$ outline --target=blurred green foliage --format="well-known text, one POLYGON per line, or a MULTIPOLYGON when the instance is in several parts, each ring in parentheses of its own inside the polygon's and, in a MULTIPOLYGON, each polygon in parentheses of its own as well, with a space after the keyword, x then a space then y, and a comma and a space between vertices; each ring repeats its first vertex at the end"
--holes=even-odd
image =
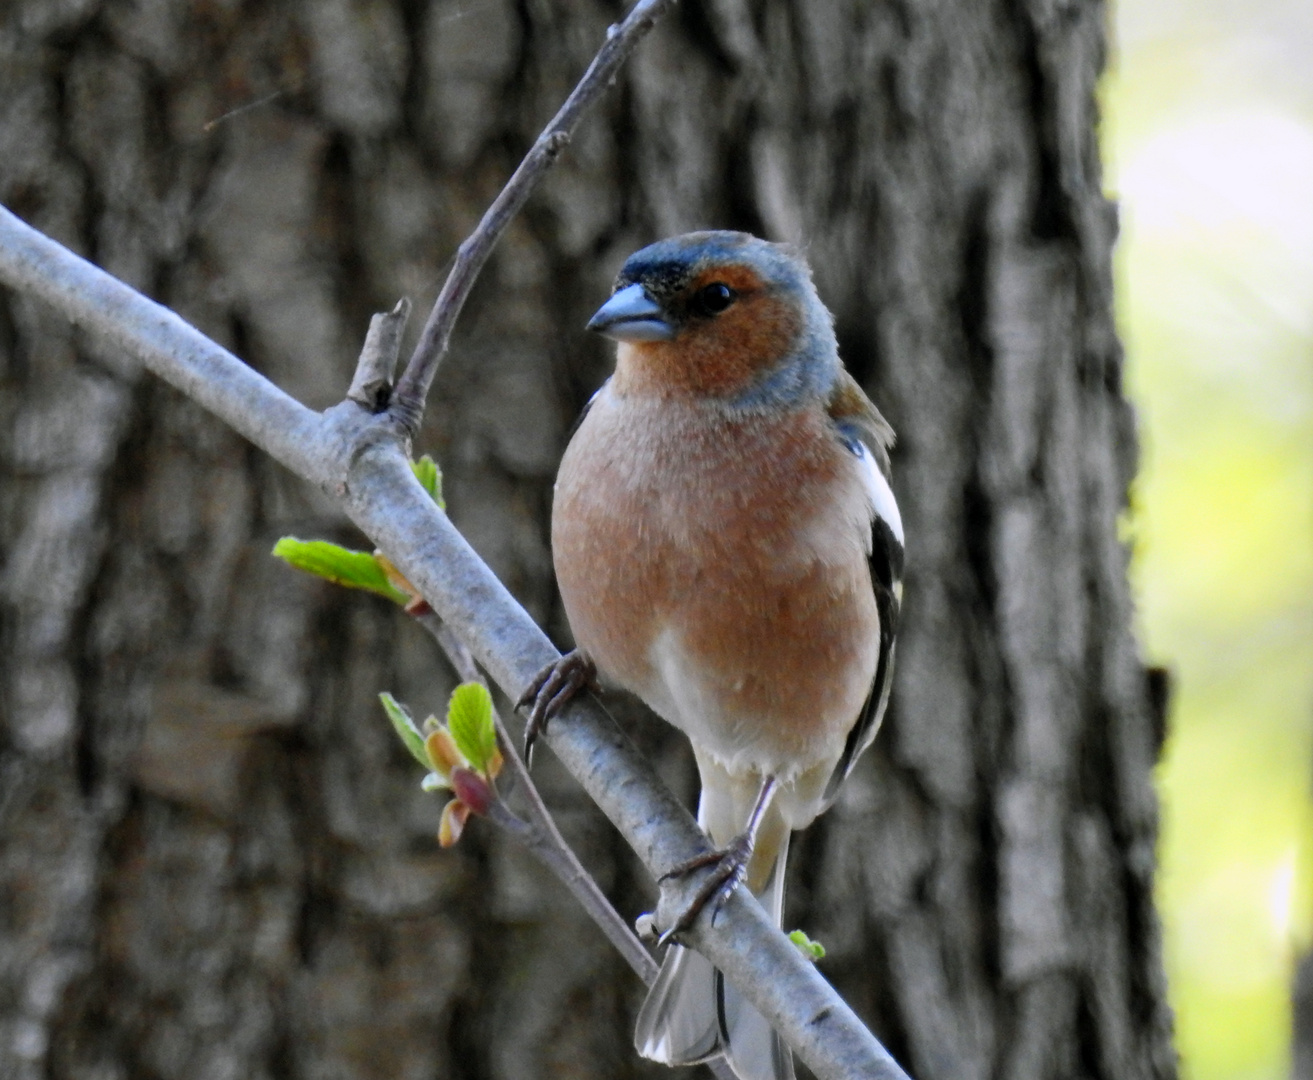
POLYGON ((1128 350, 1128 385, 1141 413, 1142 467, 1128 521, 1145 652, 1176 676, 1169 739, 1159 778, 1164 811, 1159 891, 1178 1040, 1186 1080, 1275 1080, 1289 1075, 1290 979, 1295 956, 1310 946, 1313 758, 1313 63, 1313 3, 1301 0, 1122 0, 1115 13, 1113 64, 1105 86, 1104 144, 1110 193, 1122 203, 1123 232, 1117 255, 1119 321, 1128 350))

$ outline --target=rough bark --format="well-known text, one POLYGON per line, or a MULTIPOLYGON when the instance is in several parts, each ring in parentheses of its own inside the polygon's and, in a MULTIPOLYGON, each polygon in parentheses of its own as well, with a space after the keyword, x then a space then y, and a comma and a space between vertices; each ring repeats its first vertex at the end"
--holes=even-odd
POLYGON ((1295 968, 1292 990, 1292 1003, 1293 1023, 1290 1073, 1292 1080, 1311 1080, 1313 1076, 1313 954, 1305 953, 1299 960, 1295 968))
MULTIPOLYGON (((1134 463, 1133 419, 1122 395, 1108 271, 1116 217, 1100 192, 1093 89, 1104 56, 1102 4, 944 0, 929 5, 692 0, 654 35, 493 258, 438 381, 421 445, 444 463, 451 516, 522 601, 564 641, 545 539, 551 477, 572 415, 607 371, 607 350, 578 331, 625 253, 656 236, 704 226, 740 227, 806 243, 848 362, 899 430, 895 482, 910 540, 906 613, 891 718, 837 806, 797 844, 789 918, 831 949, 825 970, 919 1080, 955 1077, 1168 1077, 1175 1073, 1151 890, 1158 726, 1133 638, 1118 518, 1134 463)), ((280 534, 347 535, 326 504, 126 358, 89 347, 32 302, 7 293, 0 304, 4 690, 0 772, 0 1073, 20 1078, 658 1076, 628 1050, 640 986, 560 888, 524 855, 477 825, 452 853, 431 842, 438 811, 377 713, 376 690, 436 709, 453 682, 425 637, 386 606, 298 578, 266 555, 280 534)), ((308 404, 340 399, 369 316, 407 294, 426 307, 446 259, 579 74, 618 9, 582 0, 189 4, 28 0, 0 15, 0 201, 194 322, 308 404)), ((652 891, 626 850, 545 756, 539 768, 564 829, 625 911, 650 906, 652 891)), ((623 702, 618 708, 678 790, 693 793, 692 764, 680 739, 623 702)))

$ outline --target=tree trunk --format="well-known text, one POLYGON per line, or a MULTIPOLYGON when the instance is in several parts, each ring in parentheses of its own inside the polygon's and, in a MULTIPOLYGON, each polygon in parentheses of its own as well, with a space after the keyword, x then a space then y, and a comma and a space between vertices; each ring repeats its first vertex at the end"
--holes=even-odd
MULTIPOLYGON (((701 227, 736 227, 805 244, 849 365, 900 432, 893 468, 908 539, 907 591, 893 704, 884 730, 833 810, 796 843, 787 920, 830 949, 822 968, 918 1080, 1173 1077, 1175 1065, 1152 892, 1161 716, 1136 649, 1118 518, 1135 462, 1135 436, 1112 319, 1110 260, 1116 213, 1101 193, 1094 88, 1104 59, 1104 6, 1091 1, 688 0, 651 38, 499 248, 473 297, 436 387, 421 445, 442 461, 451 517, 534 615, 566 642, 546 541, 552 477, 572 418, 609 369, 609 349, 580 330, 626 254, 656 237, 701 227)), ((0 295, 4 707, 0 769, 0 1074, 20 1080, 662 1077, 629 1049, 641 987, 555 881, 509 842, 476 823, 453 851, 435 846, 438 810, 374 702, 384 688, 421 710, 439 712, 454 681, 427 639, 391 606, 298 576, 267 554, 279 535, 352 537, 326 503, 124 356, 91 346, 28 298, 0 295)), ((409 294, 425 310, 450 255, 586 64, 619 7, 589 0, 270 0, 254 3, 11 0, 0 20, 0 199, 41 228, 172 307, 309 405, 341 398, 370 314, 409 294)), ((627 916, 650 907, 654 892, 635 859, 546 754, 537 769, 565 831, 627 916)), ((690 800, 696 780, 686 743, 628 700, 613 709, 690 800)))
POLYGON ((1313 953, 1306 952, 1298 959, 1293 976, 1292 1001, 1291 1080, 1313 1080, 1313 953))

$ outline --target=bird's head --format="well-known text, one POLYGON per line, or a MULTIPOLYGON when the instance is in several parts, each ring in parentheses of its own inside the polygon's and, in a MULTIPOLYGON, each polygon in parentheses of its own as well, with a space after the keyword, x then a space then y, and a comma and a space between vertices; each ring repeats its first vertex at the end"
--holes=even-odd
POLYGON ((663 240, 632 254, 620 272, 612 296, 594 315, 587 327, 620 342, 616 379, 622 389, 662 394, 711 397, 747 406, 788 404, 828 392, 840 369, 831 316, 817 296, 807 264, 794 250, 743 233, 718 231, 693 233, 663 240))

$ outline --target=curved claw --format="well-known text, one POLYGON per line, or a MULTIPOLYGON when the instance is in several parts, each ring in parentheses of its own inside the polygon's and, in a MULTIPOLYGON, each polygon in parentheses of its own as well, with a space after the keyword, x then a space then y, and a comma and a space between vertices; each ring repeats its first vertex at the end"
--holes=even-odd
POLYGON ((536 674, 516 704, 516 710, 532 705, 526 723, 524 749, 526 766, 531 766, 533 747, 538 738, 546 729, 547 724, 582 690, 601 691, 597 681, 596 666, 588 655, 577 648, 545 666, 536 674))
POLYGON ((693 898, 668 929, 661 934, 657 941, 658 947, 668 945, 673 938, 690 928, 707 904, 714 899, 712 919, 745 877, 754 848, 754 835, 749 831, 736 837, 723 849, 707 852, 669 870, 657 880, 662 882, 685 875, 703 867, 715 865, 715 869, 702 884, 693 898))

